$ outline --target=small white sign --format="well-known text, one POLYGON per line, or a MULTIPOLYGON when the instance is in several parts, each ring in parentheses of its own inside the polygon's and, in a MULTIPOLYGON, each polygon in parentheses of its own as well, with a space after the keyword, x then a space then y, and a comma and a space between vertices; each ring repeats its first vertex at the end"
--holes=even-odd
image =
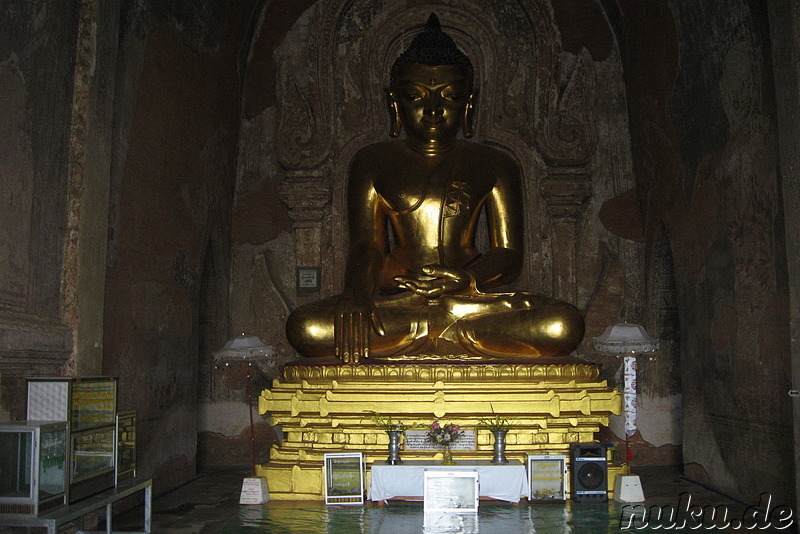
POLYGON ((320 267, 297 267, 297 271, 296 287, 297 291, 303 294, 307 294, 317 292, 320 290, 320 267))
POLYGON ((239 504, 263 504, 270 500, 265 477, 250 477, 244 479, 241 491, 239 504))
POLYGON ((304 288, 314 288, 318 286, 317 279, 317 272, 314 270, 302 270, 298 272, 298 283, 299 287, 304 288))
MULTIPOLYGON (((405 450, 440 450, 443 448, 427 440, 428 430, 406 430, 405 435, 405 450)), ((476 450, 476 434, 474 430, 464 430, 462 435, 450 446, 451 450, 476 450)))

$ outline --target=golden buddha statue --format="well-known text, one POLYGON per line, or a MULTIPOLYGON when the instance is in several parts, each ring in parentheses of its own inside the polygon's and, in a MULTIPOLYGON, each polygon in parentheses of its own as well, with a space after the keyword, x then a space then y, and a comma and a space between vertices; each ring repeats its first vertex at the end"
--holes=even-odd
POLYGON ((474 102, 472 65, 432 14, 425 28, 394 63, 387 93, 392 122, 391 137, 398 137, 404 127, 406 139, 379 142, 361 149, 354 157, 349 168, 347 196, 349 239, 343 294, 297 308, 287 320, 287 338, 300 354, 312 358, 333 356, 352 365, 363 359, 397 362, 425 360, 479 362, 519 360, 565 356, 577 346, 584 334, 584 320, 575 306, 539 294, 499 290, 519 274, 523 260, 523 216, 519 166, 509 155, 493 147, 457 138, 460 130, 470 138, 474 102), (481 254, 474 245, 481 210, 485 209, 491 249, 481 254))

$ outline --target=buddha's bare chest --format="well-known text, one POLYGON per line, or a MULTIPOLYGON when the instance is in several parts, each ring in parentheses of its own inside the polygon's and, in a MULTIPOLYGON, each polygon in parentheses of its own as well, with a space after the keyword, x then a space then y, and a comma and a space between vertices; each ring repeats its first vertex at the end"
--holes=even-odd
POLYGON ((431 169, 423 167, 409 166, 405 168, 387 168, 374 185, 385 209, 391 214, 411 214, 421 210, 431 215, 436 211, 436 216, 450 216, 467 215, 480 204, 491 189, 491 183, 480 174, 465 168, 456 173, 449 169, 431 169))

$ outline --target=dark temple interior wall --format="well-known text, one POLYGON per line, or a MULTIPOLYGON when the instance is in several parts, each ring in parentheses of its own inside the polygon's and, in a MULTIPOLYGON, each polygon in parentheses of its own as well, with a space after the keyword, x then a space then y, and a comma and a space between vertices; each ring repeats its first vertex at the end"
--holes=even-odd
POLYGON ((687 475, 733 494, 753 500, 758 493, 767 490, 784 502, 793 502, 793 449, 790 386, 789 313, 783 213, 777 154, 776 121, 766 4, 742 0, 730 2, 648 2, 622 1, 620 25, 626 39, 625 65, 638 193, 643 207, 648 249, 653 259, 657 242, 665 238, 673 260, 680 331, 680 371, 683 394, 683 458, 687 475))
POLYGON ((121 52, 124 60, 117 74, 128 92, 118 115, 120 158, 111 186, 111 199, 103 373, 120 377, 119 404, 137 411, 141 428, 138 439, 140 469, 156 476, 157 489, 172 487, 193 476, 196 468, 198 398, 211 370, 199 352, 219 349, 227 338, 227 298, 230 219, 238 138, 240 41, 245 33, 253 2, 152 2, 139 8, 128 4, 122 13, 121 52))
MULTIPOLYGON (((24 417, 23 376, 104 373, 120 376, 120 406, 140 412, 140 470, 156 475, 159 492, 192 477, 197 462, 222 465, 247 462, 242 383, 216 377, 210 357, 234 331, 258 331, 287 359, 292 358, 279 324, 298 300, 293 294, 295 254, 292 220, 278 196, 285 170, 275 159, 259 155, 264 145, 274 143, 278 69, 272 55, 312 3, 287 0, 187 0, 130 2, 3 0, 0 19, 0 173, 0 421, 24 417)), ((643 305, 625 314, 638 317, 664 342, 667 353, 641 366, 640 395, 654 401, 683 403, 670 423, 681 428, 683 441, 661 450, 645 438, 638 445, 643 463, 683 461, 687 475, 748 500, 764 490, 792 503, 794 471, 790 390, 789 306, 783 201, 780 173, 767 8, 754 0, 712 1, 562 0, 551 5, 565 59, 575 58, 585 49, 598 69, 611 69, 610 53, 620 57, 635 190, 608 198, 589 221, 643 251, 643 305)), ((625 260, 608 255, 604 310, 590 310, 606 320, 622 315, 625 260)), ((260 443, 275 439, 265 420, 259 420, 260 443)), ((264 368, 260 386, 278 371, 264 368)))
MULTIPOLYGON (((314 0, 275 0, 258 2, 252 13, 249 31, 240 51, 242 84, 240 136, 235 174, 235 200, 231 216, 229 256, 230 287, 225 296, 229 301, 230 333, 255 335, 277 350, 278 357, 253 366, 252 387, 256 393, 267 387, 272 379, 279 378, 281 364, 296 357, 285 338, 284 329, 285 320, 294 305, 293 282, 295 260, 291 223, 286 206, 281 202, 279 187, 284 174, 272 151, 275 141, 274 123, 278 98, 276 85, 277 69, 274 54, 289 30, 314 0)), ((242 370, 222 368, 208 377, 205 393, 201 398, 198 434, 200 459, 206 465, 247 464, 250 460, 250 435, 246 380, 242 370)), ((277 438, 266 417, 259 416, 254 406, 253 415, 259 462, 267 460, 269 447, 277 438)), ((219 344, 209 349, 219 350, 219 344)))
MULTIPOLYGON (((625 90, 627 63, 626 35, 622 28, 622 9, 616 2, 599 2, 592 0, 568 0, 553 3, 554 17, 558 27, 561 46, 565 55, 588 51, 598 68, 616 54, 620 62, 611 79, 619 84, 608 88, 609 77, 597 82, 598 103, 594 110, 599 136, 607 138, 613 154, 610 162, 602 162, 594 167, 593 188, 602 201, 598 212, 585 218, 587 226, 602 226, 607 232, 597 249, 580 247, 579 255, 595 255, 600 257, 601 273, 597 280, 582 280, 583 285, 593 288, 594 295, 586 308, 587 332, 582 348, 581 356, 603 363, 604 377, 617 387, 622 387, 621 360, 615 356, 601 356, 592 348, 592 337, 600 335, 607 326, 623 320, 643 325, 649 334, 660 339, 658 356, 641 359, 638 373, 638 411, 637 432, 630 438, 635 465, 678 465, 682 463, 682 398, 680 368, 680 347, 674 276, 671 256, 664 235, 646 245, 645 230, 633 163, 637 156, 630 126, 633 119, 629 91, 625 90), (601 103, 615 99, 625 111, 623 132, 616 132, 603 123, 606 118, 601 103), (631 173, 631 181, 619 190, 608 192, 600 184, 621 170, 631 173), (631 154, 630 169, 615 167, 608 163, 626 156, 626 150, 631 154), (614 239, 626 245, 613 247, 614 239)), ((624 438, 623 417, 612 418, 611 433, 601 432, 600 439, 620 445, 624 438)))

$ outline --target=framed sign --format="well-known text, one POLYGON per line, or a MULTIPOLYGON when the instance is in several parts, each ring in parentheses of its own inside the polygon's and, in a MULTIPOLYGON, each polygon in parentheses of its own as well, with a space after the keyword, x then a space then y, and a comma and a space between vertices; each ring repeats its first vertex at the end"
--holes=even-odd
POLYGON ((324 454, 324 466, 325 500, 326 504, 364 504, 364 482, 363 453, 334 453, 324 454))
POLYGON ((423 532, 442 533, 479 534, 479 519, 478 514, 463 514, 443 512, 426 512, 423 514, 424 522, 423 532))
POLYGON ((441 470, 425 470, 423 494, 424 500, 424 512, 450 512, 465 513, 472 512, 477 513, 479 499, 478 472, 474 470, 445 471, 441 470))
POLYGON ((301 295, 306 295, 320 292, 320 276, 321 272, 319 267, 297 267, 296 288, 297 293, 301 295))
POLYGON ((528 455, 528 474, 530 481, 530 501, 551 502, 560 502, 566 500, 567 488, 567 455, 528 455))

